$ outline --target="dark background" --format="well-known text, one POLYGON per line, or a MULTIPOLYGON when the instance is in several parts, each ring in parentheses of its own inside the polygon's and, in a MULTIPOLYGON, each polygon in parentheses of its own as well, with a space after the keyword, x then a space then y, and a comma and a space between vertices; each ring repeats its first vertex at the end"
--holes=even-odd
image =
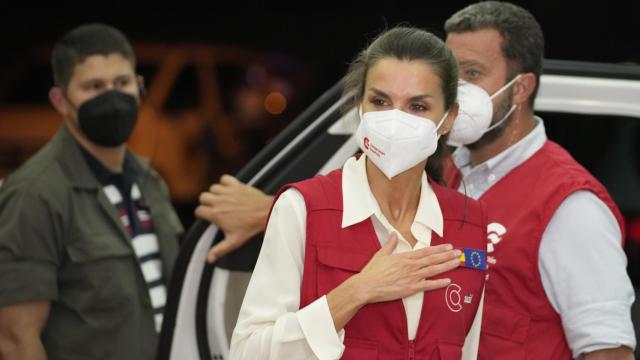
MULTIPOLYGON (((158 3, 141 3, 110 1, 100 1, 66 4, 48 2, 26 8, 10 9, 8 5, 22 4, 22 2, 7 2, 0 6, 0 37, 5 50, 0 64, 5 68, 15 61, 20 61, 20 53, 33 46, 52 43, 68 30, 82 23, 97 21, 110 23, 125 32, 132 41, 199 42, 235 45, 285 53, 313 66, 316 73, 318 91, 327 87, 342 75, 348 62, 358 50, 365 46, 366 42, 386 27, 404 22, 442 34, 443 21, 455 11, 472 2, 447 0, 406 3, 345 2, 334 5, 322 2, 302 2, 294 6, 271 3, 238 2, 230 8, 228 2, 210 2, 203 4, 187 1, 174 2, 171 6, 163 6, 158 3)), ((599 1, 513 1, 531 11, 541 24, 546 37, 546 57, 551 58, 607 62, 640 62, 639 20, 640 1, 599 1)))

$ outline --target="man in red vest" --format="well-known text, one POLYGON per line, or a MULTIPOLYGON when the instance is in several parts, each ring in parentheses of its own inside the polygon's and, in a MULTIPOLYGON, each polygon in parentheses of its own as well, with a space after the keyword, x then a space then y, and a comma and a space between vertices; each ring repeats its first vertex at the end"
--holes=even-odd
MULTIPOLYGON (((543 121, 532 112, 542 66, 544 39, 539 24, 528 11, 508 3, 490 1, 474 4, 454 14, 446 23, 447 43, 458 60, 461 78, 481 88, 493 109, 488 120, 470 132, 455 134, 460 117, 450 135, 460 148, 454 153, 447 183, 472 197, 484 201, 489 211, 488 245, 491 264, 486 287, 482 334, 479 353, 479 359, 568 359, 582 356, 586 359, 632 359, 635 340, 629 307, 634 300, 633 289, 626 273, 626 259, 621 246, 623 235, 621 216, 606 190, 562 148, 546 138, 543 121)), ((262 230, 272 198, 230 176, 226 176, 200 197, 201 205, 196 212, 199 217, 210 220, 225 230, 226 239, 210 251, 210 262, 242 245, 247 239, 262 230)))
POLYGON ((542 68, 544 40, 539 24, 529 12, 513 4, 490 1, 473 4, 457 12, 446 21, 447 44, 458 61, 461 78, 485 91, 493 110, 487 122, 469 120, 466 125, 459 117, 457 126, 469 125, 462 131, 452 130, 450 141, 461 146, 453 153, 448 183, 473 198, 482 200, 488 208, 488 246, 490 269, 486 290, 479 359, 566 359, 583 357, 587 359, 632 359, 635 339, 629 311, 635 295, 626 271, 626 259, 621 245, 624 238, 621 215, 604 187, 562 148, 546 138, 543 120, 534 115, 533 107, 542 68))

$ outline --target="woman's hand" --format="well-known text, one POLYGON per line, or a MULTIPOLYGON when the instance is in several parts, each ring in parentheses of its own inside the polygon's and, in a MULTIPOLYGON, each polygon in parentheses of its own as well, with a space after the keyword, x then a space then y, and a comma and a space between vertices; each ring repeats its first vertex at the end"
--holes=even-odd
POLYGON ((446 278, 438 279, 429 278, 451 270, 459 266, 460 250, 452 250, 451 244, 445 244, 399 254, 392 254, 398 243, 397 233, 393 233, 388 241, 371 259, 359 274, 354 275, 327 294, 327 301, 335 326, 338 331, 346 325, 362 306, 366 304, 400 299, 420 292, 442 288, 450 284, 450 279, 446 278))
POLYGON ((359 283, 365 303, 373 303, 393 300, 410 296, 417 293, 441 288, 450 285, 450 279, 446 278, 430 280, 430 278, 451 270, 459 266, 460 250, 452 250, 451 244, 444 244, 399 254, 392 254, 398 243, 397 233, 392 233, 390 239, 373 257, 360 273, 353 276, 352 281, 359 283))

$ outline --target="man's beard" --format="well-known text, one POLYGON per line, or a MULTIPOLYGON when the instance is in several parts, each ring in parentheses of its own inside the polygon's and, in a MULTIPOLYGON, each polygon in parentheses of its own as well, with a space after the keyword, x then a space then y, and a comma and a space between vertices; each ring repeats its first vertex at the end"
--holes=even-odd
MULTIPOLYGON (((482 148, 491 144, 501 137, 507 127, 511 124, 513 117, 513 112, 500 125, 485 133, 480 139, 473 143, 466 145, 470 150, 476 150, 482 148)), ((494 112, 491 123, 491 126, 502 119, 512 108, 512 91, 510 90, 505 94, 506 96, 504 100, 497 106, 497 111, 494 112)))

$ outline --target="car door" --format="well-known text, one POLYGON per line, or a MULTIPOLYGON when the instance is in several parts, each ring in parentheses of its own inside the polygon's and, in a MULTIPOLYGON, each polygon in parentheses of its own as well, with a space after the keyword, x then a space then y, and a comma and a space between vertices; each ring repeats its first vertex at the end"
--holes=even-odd
MULTIPOLYGON (((535 107, 536 113, 544 119, 549 137, 563 145, 606 185, 630 223, 638 223, 638 230, 630 233, 628 243, 640 245, 640 150, 640 74, 640 66, 546 60, 535 107)), ((171 282, 159 349, 159 359, 227 359, 230 337, 249 278, 258 256, 262 240, 259 236, 237 251, 219 260, 214 266, 205 264, 206 253, 213 243, 222 239, 223 235, 215 226, 198 220, 188 232, 183 242, 171 282)), ((236 175, 239 179, 273 195, 281 185, 324 173, 339 167, 359 149, 351 136, 358 125, 354 109, 343 112, 343 105, 347 99, 342 95, 340 81, 322 95, 236 175)), ((632 268, 640 259, 630 257, 632 268)))

